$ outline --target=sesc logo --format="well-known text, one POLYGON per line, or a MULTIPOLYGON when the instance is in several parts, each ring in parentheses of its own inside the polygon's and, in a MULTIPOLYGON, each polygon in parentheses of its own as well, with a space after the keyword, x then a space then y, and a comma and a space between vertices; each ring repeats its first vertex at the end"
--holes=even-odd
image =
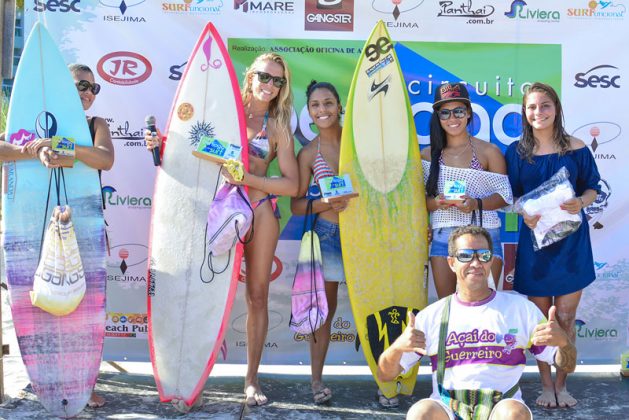
POLYGON ((594 88, 620 88, 620 75, 617 67, 610 65, 602 64, 604 65, 598 65, 583 73, 577 73, 575 76, 575 81, 574 86, 578 88, 585 88, 589 87, 594 88))
POLYGON ((80 3, 80 0, 48 0, 44 1, 40 0, 34 0, 34 12, 44 12, 48 11, 51 12, 60 12, 65 13, 70 12, 79 13, 78 3, 80 3))
POLYGON ((133 85, 141 83, 147 79, 152 74, 152 65, 145 57, 137 53, 125 51, 118 51, 107 54, 98 61, 97 70, 100 76, 108 82, 117 85, 133 85))

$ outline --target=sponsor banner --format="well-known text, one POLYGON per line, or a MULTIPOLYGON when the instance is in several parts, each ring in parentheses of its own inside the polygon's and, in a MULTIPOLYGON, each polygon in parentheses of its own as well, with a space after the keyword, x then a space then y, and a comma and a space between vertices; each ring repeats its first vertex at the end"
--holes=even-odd
MULTIPOLYGON (((292 123, 297 151, 315 137, 305 105, 305 88, 312 79, 335 83, 344 106, 354 68, 364 43, 376 21, 382 18, 391 34, 407 84, 420 148, 428 144, 428 120, 435 88, 442 81, 463 81, 468 84, 474 105, 474 120, 469 131, 503 149, 519 137, 522 91, 529 83, 540 80, 552 84, 562 96, 567 132, 583 140, 594 155, 603 179, 597 199, 586 211, 593 244, 597 279, 593 286, 585 289, 578 312, 577 343, 581 361, 614 362, 628 342, 627 325, 629 310, 622 300, 629 281, 625 254, 617 240, 629 235, 629 221, 625 210, 629 204, 629 187, 624 181, 627 159, 623 137, 626 125, 621 102, 629 62, 622 43, 629 35, 625 19, 628 2, 513 0, 500 4, 486 0, 428 2, 424 0, 371 0, 364 4, 355 0, 162 0, 158 1, 138 0, 29 0, 25 2, 26 33, 35 20, 43 19, 68 63, 88 63, 103 88, 89 114, 101 116, 108 122, 117 156, 113 169, 101 173, 111 254, 107 258, 107 313, 112 314, 145 314, 148 241, 155 168, 142 140, 146 115, 156 115, 157 126, 163 130, 170 112, 171 102, 197 36, 208 20, 213 21, 227 44, 239 78, 257 54, 274 51, 284 56, 292 69, 294 108, 292 123), (604 42, 590 34, 592 25, 599 25, 606 35, 604 42)), ((290 292, 304 220, 291 216, 289 198, 280 199, 282 233, 274 261, 270 297, 270 325, 262 363, 310 363, 306 338, 289 330, 290 292)), ((364 364, 361 348, 356 348, 355 330, 345 286, 339 286, 339 307, 333 319, 332 346, 327 362, 364 364)), ((108 331, 103 356, 109 360, 149 360, 146 335, 138 331, 108 331)), ((244 364, 246 357, 244 284, 240 284, 226 340, 226 361, 244 364)), ((506 271, 500 284, 510 289, 518 234, 518 218, 502 216, 506 271)), ((10 200, 16 173, 5 163, 5 190, 10 200)), ((17 143, 31 133, 15 133, 17 143)), ((108 317, 108 327, 124 325, 108 317)), ((280 173, 275 161, 269 175, 280 173)), ((430 300, 436 299, 431 283, 430 300)))

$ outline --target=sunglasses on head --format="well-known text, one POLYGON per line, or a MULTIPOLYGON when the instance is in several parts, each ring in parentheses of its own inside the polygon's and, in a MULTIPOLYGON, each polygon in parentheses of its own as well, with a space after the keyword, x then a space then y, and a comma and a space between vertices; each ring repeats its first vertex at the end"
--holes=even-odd
POLYGON ((488 249, 461 249, 456 252, 455 256, 458 261, 464 263, 471 262, 475 255, 481 263, 485 263, 489 262, 492 257, 492 251, 488 249))
POLYGON ((283 77, 273 76, 271 74, 264 72, 258 71, 254 73, 258 76, 258 80, 262 83, 266 83, 265 84, 272 80, 275 87, 280 88, 285 85, 286 81, 287 80, 283 77))
POLYGON ((84 92, 88 90, 90 90, 95 96, 99 93, 101 86, 97 83, 92 83, 86 80, 81 80, 75 83, 76 87, 79 92, 84 92))
POLYGON ((463 118, 467 116, 467 108, 463 107, 456 107, 458 108, 450 109, 440 109, 438 112, 438 116, 440 120, 447 120, 450 118, 451 114, 453 114, 455 118, 463 118))

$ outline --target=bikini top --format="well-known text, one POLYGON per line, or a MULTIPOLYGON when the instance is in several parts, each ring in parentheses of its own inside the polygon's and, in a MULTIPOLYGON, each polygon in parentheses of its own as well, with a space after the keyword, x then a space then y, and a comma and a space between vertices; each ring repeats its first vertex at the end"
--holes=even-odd
POLYGON ((269 115, 267 111, 264 116, 263 124, 261 129, 249 143, 249 155, 258 158, 265 160, 268 156, 270 152, 270 146, 268 137, 267 132, 267 124, 269 115))
MULTIPOLYGON (((475 149, 471 140, 471 138, 469 138, 469 144, 472 150, 472 160, 471 158, 469 169, 479 170, 484 171, 484 168, 483 168, 481 163, 477 157, 475 149)), ((445 165, 443 158, 443 150, 439 158, 439 162, 441 165, 445 165)))
POLYGON ((332 170, 328 163, 323 157, 320 151, 320 139, 318 139, 318 145, 317 154, 313 162, 313 166, 312 168, 314 181, 318 184, 322 178, 328 177, 336 175, 332 170))

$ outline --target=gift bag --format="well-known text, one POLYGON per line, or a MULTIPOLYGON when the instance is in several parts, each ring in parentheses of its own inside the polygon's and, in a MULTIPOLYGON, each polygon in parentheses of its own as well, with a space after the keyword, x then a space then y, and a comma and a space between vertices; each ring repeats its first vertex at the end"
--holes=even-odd
POLYGON ((34 278, 33 289, 30 294, 32 304, 56 316, 63 316, 72 313, 82 301, 86 288, 85 276, 73 225, 71 219, 71 209, 68 205, 55 207, 44 237, 40 261, 36 270, 34 278))
POLYGON ((542 215, 535 228, 531 230, 533 247, 535 251, 559 241, 579 229, 582 222, 581 213, 571 214, 560 207, 566 201, 575 197, 575 192, 569 180, 569 171, 564 166, 550 178, 535 189, 519 198, 513 207, 517 213, 524 213, 531 216, 542 215))
POLYGON ((309 199, 297 267, 292 288, 291 301, 291 310, 290 327, 293 331, 304 334, 312 334, 324 324, 328 315, 328 306, 325 291, 320 245, 318 235, 312 229, 307 229, 307 224, 312 217, 312 200, 309 199))
POLYGON ((207 251, 213 255, 221 255, 226 253, 231 250, 240 238, 244 243, 243 237, 252 225, 253 215, 253 209, 246 194, 239 186, 227 183, 224 183, 218 191, 208 213, 206 231, 206 237, 207 251))

